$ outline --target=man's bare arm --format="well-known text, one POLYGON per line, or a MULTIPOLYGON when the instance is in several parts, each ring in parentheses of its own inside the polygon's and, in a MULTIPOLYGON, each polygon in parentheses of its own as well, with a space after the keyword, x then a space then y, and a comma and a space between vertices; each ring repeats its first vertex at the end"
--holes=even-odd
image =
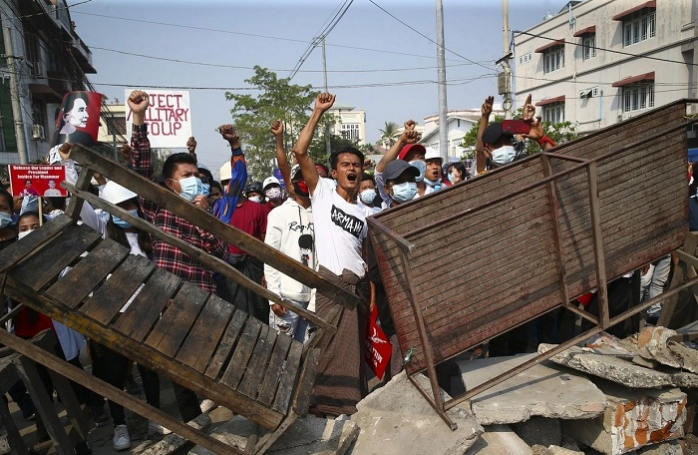
POLYGON ((298 139, 293 148, 293 153, 302 171, 304 179, 312 195, 319 181, 319 175, 314 163, 308 154, 308 149, 312 141, 317 126, 324 113, 331 108, 335 100, 335 95, 327 93, 322 93, 318 95, 313 112, 308 122, 299 135, 298 139))

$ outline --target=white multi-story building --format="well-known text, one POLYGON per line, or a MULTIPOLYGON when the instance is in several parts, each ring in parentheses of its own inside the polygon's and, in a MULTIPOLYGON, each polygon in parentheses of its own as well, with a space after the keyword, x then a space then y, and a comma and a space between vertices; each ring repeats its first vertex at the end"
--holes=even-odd
POLYGON ((337 116, 340 120, 332 126, 333 130, 332 133, 350 140, 356 140, 360 146, 366 144, 366 136, 365 132, 366 116, 365 111, 357 109, 353 106, 335 103, 329 112, 337 116))
POLYGON ((102 108, 102 113, 98 137, 98 142, 110 144, 117 149, 122 143, 127 142, 126 131, 126 112, 125 104, 116 99, 111 103, 105 103, 102 108))
POLYGON ((515 89, 517 106, 522 106, 527 95, 531 94, 543 120, 552 122, 571 121, 579 133, 590 132, 636 115, 654 107, 660 106, 682 98, 696 98, 698 93, 698 28, 695 23, 698 5, 697 0, 587 0, 580 2, 571 2, 562 11, 527 30, 515 35, 515 89))
POLYGON ((3 0, 0 4, 0 25, 3 31, 0 35, 0 114, 0 164, 19 163, 18 142, 23 141, 26 146, 28 161, 34 161, 46 155, 55 129, 56 116, 64 95, 70 91, 83 89, 83 74, 97 73, 92 64, 92 55, 90 50, 77 34, 65 0, 3 0), (15 87, 20 103, 20 115, 16 116, 11 103, 11 71, 15 77, 15 87), (19 138, 15 128, 16 124, 20 125, 23 134, 19 138), (16 57, 10 65, 7 55, 16 57), (9 33, 11 43, 5 39, 5 33, 9 33))

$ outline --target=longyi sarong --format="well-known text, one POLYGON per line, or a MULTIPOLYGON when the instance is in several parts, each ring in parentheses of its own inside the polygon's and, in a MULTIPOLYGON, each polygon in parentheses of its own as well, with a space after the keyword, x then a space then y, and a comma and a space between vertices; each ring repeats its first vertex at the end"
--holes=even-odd
POLYGON ((318 291, 316 298, 316 312, 319 317, 326 319, 333 308, 339 308, 338 316, 325 320, 337 325, 337 333, 323 342, 318 365, 311 405, 320 413, 337 416, 343 414, 351 415, 357 411, 356 404, 369 393, 364 364, 365 341, 368 322, 368 308, 370 293, 370 285, 366 276, 360 278, 355 274, 345 269, 342 274, 338 277, 322 266, 319 271, 320 275, 362 297, 363 302, 354 311, 339 305, 318 291))

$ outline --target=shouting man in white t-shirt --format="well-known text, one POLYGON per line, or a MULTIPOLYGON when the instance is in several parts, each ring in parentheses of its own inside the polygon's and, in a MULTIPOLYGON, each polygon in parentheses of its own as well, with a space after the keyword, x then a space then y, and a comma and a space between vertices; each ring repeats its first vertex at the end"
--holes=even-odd
POLYGON ((365 303, 354 310, 346 309, 320 293, 316 297, 316 313, 323 318, 331 314, 331 310, 339 311, 329 322, 338 324, 337 334, 323 347, 316 376, 311 412, 324 417, 356 413, 356 405, 367 393, 367 383, 363 368, 370 287, 366 274, 366 267, 362 253, 368 229, 366 219, 369 210, 357 205, 357 196, 360 185, 364 155, 358 150, 349 146, 333 152, 330 157, 331 175, 337 182, 336 188, 329 179, 320 178, 315 165, 307 152, 317 126, 323 114, 332 107, 336 96, 326 93, 318 95, 311 118, 301 133, 293 151, 309 189, 315 226, 316 253, 321 275, 361 296, 365 303))

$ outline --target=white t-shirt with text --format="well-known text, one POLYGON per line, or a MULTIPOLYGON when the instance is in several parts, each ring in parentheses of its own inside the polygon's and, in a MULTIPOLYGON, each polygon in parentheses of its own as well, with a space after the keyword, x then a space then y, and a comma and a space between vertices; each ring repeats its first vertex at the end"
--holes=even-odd
POLYGON ((365 274, 365 264, 362 258, 362 244, 367 235, 368 227, 366 220, 367 213, 366 208, 361 208, 355 203, 351 204, 339 196, 331 183, 326 179, 320 178, 311 198, 315 227, 316 252, 319 265, 323 266, 335 274, 340 275, 345 268, 362 278, 365 274))

